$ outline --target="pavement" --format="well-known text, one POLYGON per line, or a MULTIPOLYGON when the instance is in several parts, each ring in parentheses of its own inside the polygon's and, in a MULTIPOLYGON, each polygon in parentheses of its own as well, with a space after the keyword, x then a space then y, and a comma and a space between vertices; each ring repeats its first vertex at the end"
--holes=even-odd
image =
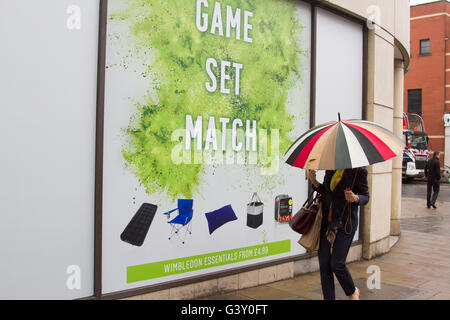
MULTIPOLYGON (((426 186, 422 183, 415 183, 403 186, 401 232, 400 240, 391 248, 389 253, 374 259, 357 261, 348 265, 356 286, 360 289, 362 300, 450 300, 450 185, 441 184, 441 190, 436 209, 426 209, 426 186), (380 270, 380 286, 375 289, 373 285, 373 268, 380 270)), ((205 300, 322 300, 319 272, 315 272, 290 279, 219 295, 215 295, 203 298, 205 300)), ((336 296, 338 300, 348 300, 337 281, 336 282, 336 296)))

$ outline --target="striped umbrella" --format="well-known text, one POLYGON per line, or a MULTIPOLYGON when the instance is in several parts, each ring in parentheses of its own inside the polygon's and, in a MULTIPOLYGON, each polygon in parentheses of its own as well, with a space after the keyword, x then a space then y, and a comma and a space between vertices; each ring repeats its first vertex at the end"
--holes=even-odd
POLYGON ((362 120, 345 120, 341 121, 339 115, 339 121, 324 123, 309 130, 299 138, 294 143, 286 153, 284 158, 287 163, 295 167, 314 170, 333 170, 354 168, 366 166, 385 161, 395 157, 403 151, 404 147, 403 141, 397 137, 390 131, 383 127, 375 123, 362 120))

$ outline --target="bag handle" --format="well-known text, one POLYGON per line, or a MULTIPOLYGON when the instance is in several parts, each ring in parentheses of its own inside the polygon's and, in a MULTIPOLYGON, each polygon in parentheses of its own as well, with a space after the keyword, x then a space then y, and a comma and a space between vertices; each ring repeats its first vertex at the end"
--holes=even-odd
POLYGON ((359 168, 357 168, 356 171, 353 181, 351 190, 352 189, 353 190, 356 180, 357 174, 358 176, 359 168))
POLYGON ((310 194, 305 202, 302 206, 302 208, 306 206, 304 205, 308 205, 308 207, 318 198, 319 194, 318 192, 314 198, 313 197, 315 191, 313 190, 310 194))
POLYGON ((256 193, 258 192, 254 192, 252 196, 250 202, 252 202, 250 203, 255 202, 254 199, 261 203, 262 203, 262 202, 258 194, 256 193))

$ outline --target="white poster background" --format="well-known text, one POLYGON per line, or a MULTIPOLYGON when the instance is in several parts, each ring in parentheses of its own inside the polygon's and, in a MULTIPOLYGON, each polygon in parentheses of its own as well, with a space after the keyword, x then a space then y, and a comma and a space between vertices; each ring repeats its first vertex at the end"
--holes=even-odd
POLYGON ((94 244, 94 198, 95 134, 99 0, 1 0, 0 8, 0 129, 0 299, 75 299, 93 295, 94 244), (74 6, 78 7, 81 20, 80 29, 70 30, 66 25, 75 11, 67 9, 74 6))
MULTIPOLYGON (((362 119, 363 69, 363 30, 361 25, 322 9, 318 8, 317 17, 317 53, 316 76, 316 105, 315 122, 317 125, 325 122, 338 120, 338 112, 340 112, 342 120, 347 119, 362 119)), ((319 182, 323 182, 324 171, 318 171, 317 178, 319 182)), ((359 224, 354 238, 354 242, 359 239, 359 224)))

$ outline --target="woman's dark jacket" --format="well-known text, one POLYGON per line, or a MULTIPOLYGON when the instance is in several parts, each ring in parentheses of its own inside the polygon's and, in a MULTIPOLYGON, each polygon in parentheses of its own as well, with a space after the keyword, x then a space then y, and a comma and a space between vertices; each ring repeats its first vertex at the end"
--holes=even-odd
POLYGON ((358 226, 358 206, 366 205, 369 201, 369 192, 367 179, 368 171, 364 168, 358 168, 356 169, 346 169, 342 178, 335 188, 334 192, 331 191, 330 184, 335 171, 333 170, 327 170, 322 184, 321 184, 316 188, 313 184, 313 189, 322 195, 323 213, 322 228, 322 232, 327 229, 330 204, 332 201, 332 227, 336 226, 340 232, 344 231, 347 233, 355 232, 358 226), (347 187, 351 188, 354 194, 358 195, 359 199, 359 203, 352 203, 350 209, 351 220, 348 219, 349 214, 348 203, 346 200, 344 191, 347 187))

